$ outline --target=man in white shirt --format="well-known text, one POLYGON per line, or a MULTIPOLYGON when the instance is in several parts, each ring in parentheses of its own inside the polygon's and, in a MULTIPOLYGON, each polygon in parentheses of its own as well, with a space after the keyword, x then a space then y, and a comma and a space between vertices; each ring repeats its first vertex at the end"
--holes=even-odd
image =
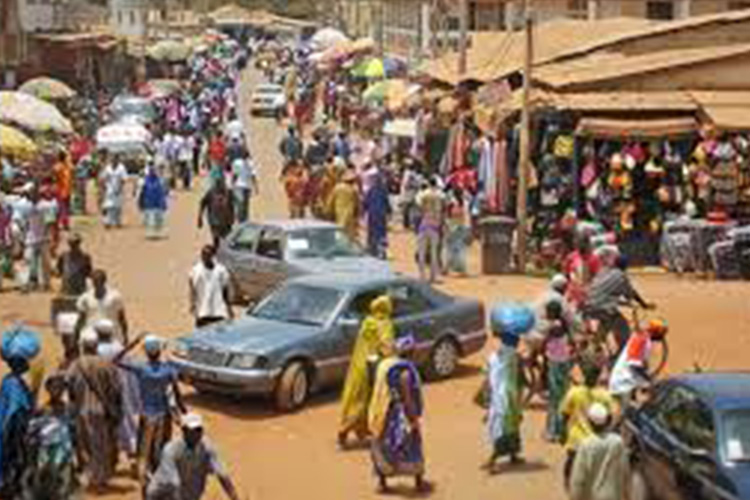
POLYGON ((88 329, 95 330, 97 324, 105 320, 111 321, 113 328, 112 338, 122 345, 127 345, 129 341, 128 334, 128 324, 122 297, 118 291, 108 286, 106 272, 102 270, 95 270, 90 278, 94 287, 78 298, 77 305, 79 316, 76 328, 76 333, 79 339, 82 331, 88 329))
POLYGON ((238 222, 243 223, 249 219, 250 211, 250 200, 252 195, 258 194, 257 170, 254 162, 247 151, 243 151, 240 157, 236 158, 232 163, 233 185, 237 202, 237 218, 238 222))
POLYGON ((233 314, 230 303, 230 278, 228 270, 221 264, 215 261, 215 250, 213 246, 206 245, 201 252, 201 261, 195 265, 189 275, 190 295, 190 312, 196 319, 196 327, 200 328, 209 324, 233 318, 233 314))
POLYGON ((128 172, 120 157, 116 155, 113 163, 107 164, 101 174, 101 185, 103 186, 104 194, 102 208, 105 216, 104 221, 105 228, 118 227, 122 227, 122 213, 124 201, 124 194, 125 184, 128 178, 128 172))
POLYGON ((236 140, 240 141, 244 140, 245 131, 242 123, 237 116, 235 111, 232 111, 226 124, 224 128, 224 135, 226 140, 229 141, 236 140))

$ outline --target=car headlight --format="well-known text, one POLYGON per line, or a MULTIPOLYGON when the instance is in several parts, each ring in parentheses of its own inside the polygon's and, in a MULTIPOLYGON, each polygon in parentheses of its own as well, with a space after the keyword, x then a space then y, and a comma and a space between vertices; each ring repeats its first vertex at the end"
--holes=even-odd
POLYGON ((262 367, 265 363, 265 359, 261 356, 254 354, 241 354, 233 354, 230 361, 230 365, 232 368, 243 369, 249 369, 258 368, 262 367))
POLYGON ((186 342, 177 340, 179 341, 172 342, 170 352, 174 357, 179 358, 185 359, 189 357, 189 348, 186 342))

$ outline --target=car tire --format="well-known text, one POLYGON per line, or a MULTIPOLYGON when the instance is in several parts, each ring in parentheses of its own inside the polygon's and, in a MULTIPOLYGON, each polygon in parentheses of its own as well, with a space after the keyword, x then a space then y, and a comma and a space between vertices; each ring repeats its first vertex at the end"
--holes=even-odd
POLYGON ((433 348, 430 354, 429 365, 429 372, 432 378, 437 379, 444 379, 449 377, 454 374, 458 366, 460 355, 459 349, 457 343, 451 338, 444 338, 437 343, 433 348))
POLYGON ((652 494, 641 468, 638 464, 634 464, 631 471, 630 483, 631 495, 631 500, 654 500, 654 495, 652 494))
POLYGON ((291 412, 299 409, 306 403, 310 389, 310 379, 309 374, 304 364, 298 360, 287 365, 282 373, 278 383, 275 396, 277 410, 284 412, 291 412))

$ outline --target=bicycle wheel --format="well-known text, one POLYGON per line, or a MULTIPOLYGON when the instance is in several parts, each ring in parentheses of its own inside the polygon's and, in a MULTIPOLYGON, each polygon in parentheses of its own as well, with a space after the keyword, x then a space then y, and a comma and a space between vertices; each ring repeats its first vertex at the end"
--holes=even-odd
POLYGON ((649 372, 651 377, 655 377, 662 373, 666 366, 668 361, 669 349, 667 341, 666 338, 653 341, 651 353, 649 361, 649 372))

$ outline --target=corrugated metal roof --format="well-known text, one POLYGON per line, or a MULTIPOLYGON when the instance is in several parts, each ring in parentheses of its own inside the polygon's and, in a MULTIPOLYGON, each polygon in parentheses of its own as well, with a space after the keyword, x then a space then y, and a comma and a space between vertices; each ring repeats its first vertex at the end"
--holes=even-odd
MULTIPOLYGON (((698 110, 698 104, 692 97, 690 93, 682 91, 666 91, 640 92, 630 91, 558 93, 533 87, 530 100, 533 107, 553 107, 559 110, 592 111, 692 111, 698 110)), ((497 105, 497 109, 513 111, 520 110, 522 106, 522 90, 515 90, 510 99, 497 105)))
POLYGON ((668 50, 630 56, 620 53, 609 53, 593 54, 584 58, 554 63, 535 69, 533 76, 534 80, 554 88, 563 88, 588 83, 602 82, 630 76, 731 57, 744 54, 750 53, 750 43, 724 46, 668 50))
MULTIPOLYGON (((521 70, 523 66, 525 46, 525 36, 522 31, 510 32, 501 31, 471 33, 472 44, 467 53, 467 71, 465 76, 459 77, 457 73, 458 57, 457 53, 450 53, 427 62, 418 70, 435 79, 455 85, 463 80, 476 80, 486 82, 498 79, 521 70)), ((646 26, 652 25, 652 21, 630 18, 616 18, 594 21, 585 21, 569 19, 552 20, 539 24, 535 29, 534 64, 541 64, 562 56, 592 40, 611 38, 613 32, 630 32, 642 30, 646 26)))

